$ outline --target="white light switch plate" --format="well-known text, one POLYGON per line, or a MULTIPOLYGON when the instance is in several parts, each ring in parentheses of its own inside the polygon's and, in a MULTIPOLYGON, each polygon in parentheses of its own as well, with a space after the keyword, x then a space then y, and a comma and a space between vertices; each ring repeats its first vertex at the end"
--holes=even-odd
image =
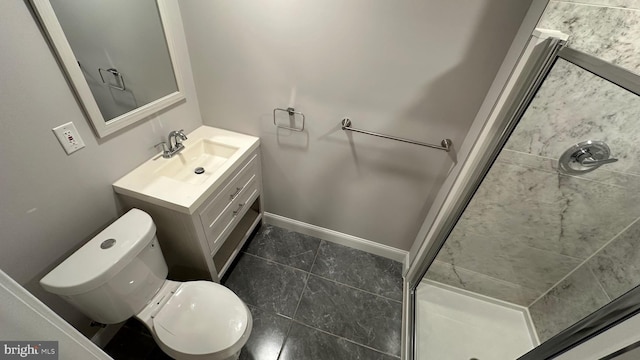
POLYGON ((73 123, 70 122, 59 126, 52 129, 54 133, 65 150, 67 154, 70 154, 86 146, 85 145, 73 123))

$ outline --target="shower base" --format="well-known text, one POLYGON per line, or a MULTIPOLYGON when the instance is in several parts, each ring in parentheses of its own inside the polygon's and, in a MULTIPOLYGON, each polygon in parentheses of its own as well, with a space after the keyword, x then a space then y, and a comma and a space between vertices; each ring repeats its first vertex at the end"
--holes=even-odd
POLYGON ((530 317, 526 308, 429 280, 423 280, 416 291, 416 310, 417 360, 457 359, 461 360, 512 360, 516 359, 536 346, 538 342, 530 317))

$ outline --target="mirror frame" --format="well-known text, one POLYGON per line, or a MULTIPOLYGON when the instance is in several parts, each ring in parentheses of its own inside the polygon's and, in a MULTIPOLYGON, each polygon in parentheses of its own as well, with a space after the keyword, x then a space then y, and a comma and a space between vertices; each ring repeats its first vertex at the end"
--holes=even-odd
POLYGON ((184 85, 175 46, 175 35, 169 23, 169 10, 165 0, 156 0, 160 18, 177 86, 177 91, 132 110, 124 114, 109 120, 105 119, 99 109, 97 103, 79 66, 76 58, 58 20, 49 0, 30 0, 33 7, 43 29, 56 54, 58 59, 64 70, 71 85, 98 137, 103 138, 133 124, 144 120, 153 114, 185 99, 184 90, 184 85))

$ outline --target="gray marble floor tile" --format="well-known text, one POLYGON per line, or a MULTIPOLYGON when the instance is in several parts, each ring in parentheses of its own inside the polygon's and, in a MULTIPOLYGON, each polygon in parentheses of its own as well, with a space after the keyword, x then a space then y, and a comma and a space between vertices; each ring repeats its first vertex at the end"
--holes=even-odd
POLYGON ((308 273, 286 266, 262 259, 246 253, 241 253, 237 262, 232 269, 224 284, 238 295, 243 301, 260 309, 289 317, 293 316, 304 287, 308 273))
POLYGON ((128 326, 128 323, 122 327, 106 346, 104 350, 110 356, 114 359, 119 360, 124 360, 147 359, 150 354, 156 350, 157 346, 154 340, 148 332, 144 329, 144 333, 133 327, 128 326))
POLYGON ((431 266, 425 277, 430 280, 453 286, 497 299, 523 306, 528 306, 543 293, 542 292, 531 289, 506 281, 498 279, 440 261, 436 260, 431 266))
POLYGON ((239 360, 277 360, 280 351, 290 326, 291 320, 278 315, 272 314, 249 305, 253 319, 253 326, 251 334, 248 341, 242 350, 240 355, 239 360))
POLYGON ((608 303, 609 299, 588 267, 583 266, 576 271, 551 290, 544 296, 529 307, 529 311, 539 337, 541 341, 545 341, 576 322, 608 303))
POLYGON ((616 238, 599 252, 587 263, 602 286, 610 298, 614 299, 625 293, 640 284, 640 222, 637 221, 630 227, 616 238))
POLYGON ((320 278, 312 274, 309 278, 294 319, 318 329, 346 338, 359 344, 365 345, 386 353, 400 356, 402 313, 402 307, 401 303, 320 278))
POLYGON ((320 239, 271 225, 262 225, 253 239, 251 239, 245 251, 252 254, 283 264, 309 271, 311 267, 321 241, 320 239))
MULTIPOLYGON (((172 360, 175 359, 171 357, 165 353, 157 346, 156 346, 152 352, 146 357, 146 360, 172 360)), ((139 360, 140 358, 135 359, 139 360)))
POLYGON ((316 260, 311 272, 320 276, 367 291, 396 300, 402 301, 402 263, 344 246, 328 242, 322 241, 316 260))
POLYGON ((327 334, 304 325, 294 322, 290 335, 287 339, 279 360, 387 360, 399 359, 358 345, 341 338, 327 334))

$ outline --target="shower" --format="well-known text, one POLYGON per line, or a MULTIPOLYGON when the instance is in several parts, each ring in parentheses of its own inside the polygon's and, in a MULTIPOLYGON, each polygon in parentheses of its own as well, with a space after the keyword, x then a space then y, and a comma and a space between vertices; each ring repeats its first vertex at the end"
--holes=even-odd
POLYGON ((510 359, 535 360, 551 358, 640 310, 631 300, 639 292, 640 274, 635 265, 640 259, 640 250, 635 242, 640 233, 640 183, 634 133, 629 131, 640 110, 640 76, 596 57, 567 46, 566 38, 540 29, 534 34, 502 96, 502 106, 497 106, 486 129, 487 141, 478 143, 465 167, 467 176, 459 176, 460 190, 450 193, 451 204, 432 228, 433 241, 410 267, 408 277, 408 296, 411 300, 411 346, 407 349, 408 359, 510 359))

